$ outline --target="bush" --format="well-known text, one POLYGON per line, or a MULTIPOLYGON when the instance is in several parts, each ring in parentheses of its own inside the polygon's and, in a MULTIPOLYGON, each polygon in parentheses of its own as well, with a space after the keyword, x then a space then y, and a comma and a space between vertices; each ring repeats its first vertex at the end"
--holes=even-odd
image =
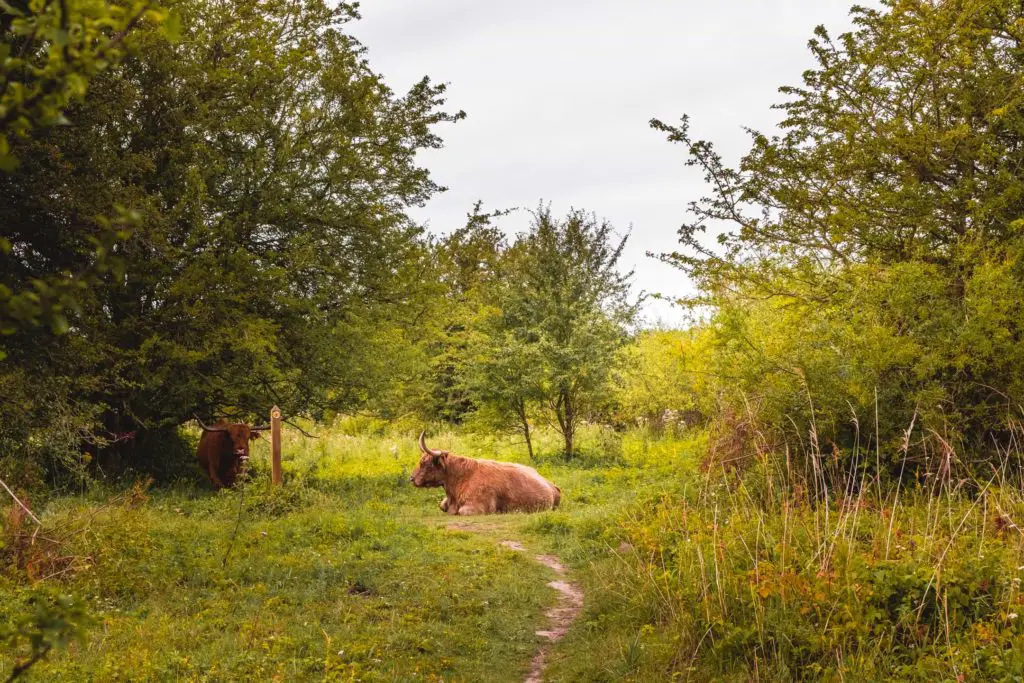
POLYGON ((852 457, 861 441, 883 455, 875 461, 889 474, 901 474, 905 456, 924 472, 930 446, 970 455, 976 474, 1000 465, 994 443, 1003 443, 1024 402, 1024 333, 1020 311, 1024 295, 1024 244, 1022 240, 1024 108, 1006 104, 1001 93, 1015 87, 1024 72, 1016 45, 1024 8, 1011 0, 994 0, 976 8, 967 3, 885 0, 878 8, 855 7, 851 12, 855 29, 835 39, 821 26, 808 44, 817 64, 803 73, 801 85, 784 87, 782 134, 772 136, 753 132, 749 149, 736 167, 728 167, 709 142, 693 138, 686 117, 678 125, 652 124, 687 149, 688 163, 704 170, 710 193, 689 205, 694 220, 680 228, 682 249, 662 257, 686 271, 702 294, 690 302, 711 319, 702 330, 711 336, 706 368, 713 381, 705 399, 736 415, 756 405, 756 418, 771 438, 852 457), (713 244, 703 233, 712 226, 718 235, 713 244), (918 85, 930 83, 927 97, 918 85))

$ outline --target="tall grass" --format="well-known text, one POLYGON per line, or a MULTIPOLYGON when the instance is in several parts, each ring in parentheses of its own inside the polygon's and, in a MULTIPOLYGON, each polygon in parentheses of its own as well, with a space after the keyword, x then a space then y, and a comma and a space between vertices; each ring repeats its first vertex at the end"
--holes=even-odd
POLYGON ((624 541, 618 552, 594 560, 591 583, 601 588, 601 599, 591 604, 589 619, 603 627, 574 635, 605 652, 618 653, 599 662, 585 661, 567 644, 553 670, 557 680, 867 680, 1015 680, 1024 674, 1024 596, 1021 592, 1024 564, 1024 488, 1011 464, 1019 461, 1018 438, 1011 438, 1001 453, 1002 466, 983 481, 972 477, 946 442, 932 434, 921 462, 908 462, 910 427, 900 454, 907 466, 903 482, 885 486, 873 476, 866 452, 822 451, 812 431, 802 447, 758 452, 739 470, 715 464, 678 494, 667 495, 653 505, 634 507, 622 515, 618 529, 624 541))

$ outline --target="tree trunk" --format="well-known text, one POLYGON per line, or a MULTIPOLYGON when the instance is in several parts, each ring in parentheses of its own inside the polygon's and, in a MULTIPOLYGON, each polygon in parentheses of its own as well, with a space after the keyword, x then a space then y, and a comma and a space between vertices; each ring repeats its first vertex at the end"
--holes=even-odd
POLYGON ((559 404, 561 409, 559 415, 559 421, 565 445, 565 459, 570 460, 575 456, 574 447, 575 423, 576 419, 575 410, 571 394, 568 390, 563 390, 559 399, 559 404))
POLYGON ((524 436, 528 451, 530 463, 534 461, 534 454, 532 446, 531 432, 525 407, 525 400, 519 399, 516 403, 516 411, 521 423, 521 429, 524 436))

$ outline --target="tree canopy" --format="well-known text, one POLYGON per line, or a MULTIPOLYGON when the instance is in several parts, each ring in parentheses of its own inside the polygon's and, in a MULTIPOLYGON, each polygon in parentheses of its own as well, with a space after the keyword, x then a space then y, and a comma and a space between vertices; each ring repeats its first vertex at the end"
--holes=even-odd
POLYGON ((528 441, 527 402, 539 401, 562 435, 567 458, 575 454, 575 435, 581 421, 605 408, 613 372, 640 303, 630 298, 630 274, 617 270, 628 237, 617 238, 612 224, 575 209, 559 220, 543 205, 534 214, 531 229, 517 240, 505 257, 493 299, 493 316, 485 328, 484 358, 478 360, 480 381, 490 402, 503 406, 523 428, 528 441))
POLYGON ((802 85, 784 88, 782 133, 771 137, 751 131, 751 147, 734 169, 725 163, 709 142, 693 138, 687 118, 678 125, 652 124, 688 150, 689 163, 704 170, 710 195, 691 204, 692 219, 680 231, 683 250, 662 256, 692 276, 716 310, 722 350, 720 371, 733 377, 731 391, 756 398, 779 429, 788 429, 788 417, 800 414, 843 443, 853 444, 856 417, 880 413, 880 438, 897 447, 908 425, 915 423, 950 441, 985 450, 991 436, 1017 419, 1022 398, 1019 308, 1022 293, 1021 234, 1024 187, 1020 172, 1024 123, 1020 82, 1024 57, 1024 11, 1018 2, 887 0, 880 9, 853 8, 855 30, 834 39, 821 27, 809 45, 818 65, 805 73, 802 85))
POLYGON ((0 258, 0 272, 7 287, 91 268, 97 244, 109 231, 109 217, 126 208, 137 215, 131 231, 109 247, 121 266, 82 292, 62 338, 22 330, 4 340, 9 357, 5 378, 30 407, 39 386, 47 387, 47 404, 67 402, 111 435, 177 425, 195 413, 261 414, 275 402, 291 415, 356 406, 380 377, 379 347, 389 336, 375 333, 404 318, 427 251, 420 230, 405 213, 440 189, 415 161, 416 151, 441 145, 435 127, 463 116, 443 111, 444 87, 423 79, 406 94, 396 95, 368 65, 363 47, 344 31, 356 9, 314 0, 292 3, 258 1, 225 3, 213 0, 171 6, 188 39, 174 44, 148 25, 135 28, 132 55, 93 78, 87 95, 66 110, 67 124, 13 139, 9 151, 21 161, 17 173, 0 175, 0 231, 9 248, 0 258))
MULTIPOLYGON (((68 106, 84 97, 91 79, 120 61, 132 47, 128 38, 141 24, 156 27, 169 39, 175 39, 180 28, 176 15, 170 17, 152 2, 112 4, 104 0, 66 0, 62 2, 31 3, 24 0, 15 0, 0 7, 0 173, 15 172, 20 161, 10 146, 48 127, 70 123, 64 114, 68 106)), ((57 334, 65 332, 68 325, 65 309, 77 306, 79 293, 97 276, 120 265, 111 255, 111 242, 124 235, 121 230, 132 222, 134 216, 120 208, 113 216, 103 220, 109 229, 99 238, 91 236, 93 250, 91 262, 84 270, 27 277, 21 273, 0 282, 0 335, 10 335, 23 328, 44 325, 57 334)), ((9 238, 0 233, 0 254, 9 254, 15 247, 9 238)), ((6 356, 0 345, 0 361, 6 356)))

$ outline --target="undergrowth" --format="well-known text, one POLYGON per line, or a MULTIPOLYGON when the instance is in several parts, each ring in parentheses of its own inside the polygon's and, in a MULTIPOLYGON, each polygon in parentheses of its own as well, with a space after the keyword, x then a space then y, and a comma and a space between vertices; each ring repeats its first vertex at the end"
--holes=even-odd
MULTIPOLYGON (((1024 675, 1024 529, 1024 497, 1008 466, 978 481, 950 466, 894 486, 874 479, 868 467, 852 467, 844 476, 810 481, 786 460, 765 452, 735 469, 704 461, 708 440, 702 432, 678 438, 637 431, 585 430, 578 467, 559 457, 557 435, 541 431, 536 466, 565 492, 560 509, 533 515, 510 515, 482 534, 447 531, 436 490, 415 490, 407 480, 417 455, 414 430, 365 428, 359 421, 342 421, 330 427, 308 425, 322 436, 314 441, 287 434, 284 488, 269 487, 266 444, 256 444, 250 481, 234 491, 212 492, 199 474, 171 485, 95 486, 85 494, 53 498, 38 512, 44 527, 12 516, 4 521, 0 613, 6 652, 0 659, 0 677, 33 656, 32 637, 49 655, 27 671, 29 680, 384 680, 519 681, 538 643, 534 633, 554 598, 545 569, 495 542, 506 534, 565 560, 586 592, 584 616, 550 654, 549 681, 786 680, 1013 680, 1024 675)), ((505 436, 445 432, 432 436, 431 445, 472 456, 527 462, 525 448, 505 436)))
MULTIPOLYGON (((559 681, 766 680, 1020 680, 1024 674, 1024 595, 1021 591, 1024 569, 1024 494, 1006 468, 979 482, 953 468, 897 486, 871 480, 867 468, 852 469, 845 478, 808 482, 786 467, 786 459, 768 453, 738 471, 716 467, 686 480, 680 490, 629 507, 600 531, 607 545, 576 559, 589 591, 585 620, 558 649, 548 678, 559 681), (584 656, 595 649, 605 654, 599 658, 584 656)), ((1002 462, 1013 462, 1018 454, 1009 449, 1002 462)))

